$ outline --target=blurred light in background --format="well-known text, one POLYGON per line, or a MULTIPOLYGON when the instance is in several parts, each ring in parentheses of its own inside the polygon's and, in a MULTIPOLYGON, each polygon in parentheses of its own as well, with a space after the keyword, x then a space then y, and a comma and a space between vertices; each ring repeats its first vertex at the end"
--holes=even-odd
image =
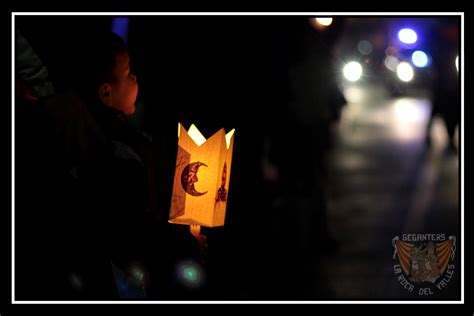
POLYGON ((392 131, 397 137, 399 140, 406 141, 412 141, 417 139, 421 139, 425 136, 426 128, 430 115, 431 107, 428 101, 414 98, 400 98, 391 105, 392 115, 390 122, 390 126, 392 131))
POLYGON ((128 43, 129 22, 129 18, 113 18, 112 25, 112 32, 116 33, 118 35, 123 39, 125 43, 128 43))
POLYGON ((417 40, 417 35, 415 31, 409 28, 403 28, 405 29, 401 29, 398 33, 398 37, 401 42, 407 44, 414 44, 417 40))
POLYGON ((422 51, 418 50, 414 52, 413 53, 411 59, 412 59, 412 63, 417 67, 422 68, 428 66, 429 60, 427 54, 422 51))
POLYGON ((455 62, 456 70, 459 71, 459 56, 457 56, 455 60, 455 62))
POLYGON ((382 31, 384 30, 378 30, 380 31, 377 31, 371 36, 370 41, 374 49, 379 50, 385 49, 383 48, 386 47, 388 43, 388 38, 386 32, 382 31))
POLYGON ((362 89, 358 87, 352 86, 353 87, 348 87, 344 89, 344 96, 349 103, 357 103, 362 102, 364 95, 364 93, 362 89))
POLYGON ((413 79, 414 75, 413 67, 408 63, 406 62, 400 62, 398 65, 396 70, 398 78, 402 81, 407 82, 411 81, 413 79))
MULTIPOLYGON (((431 128, 428 132, 431 139, 431 145, 432 149, 443 150, 450 141, 449 137, 446 130, 444 121, 441 117, 435 116, 432 122, 431 128)), ((456 143, 458 142, 458 138, 459 134, 458 126, 455 133, 456 143)))
POLYGON ((315 18, 315 19, 317 23, 318 24, 322 26, 328 26, 332 24, 333 18, 315 18))
POLYGON ((144 281, 144 271, 141 271, 143 270, 136 266, 132 268, 132 274, 140 284, 144 281))
POLYGON ((386 48, 385 53, 388 56, 396 56, 399 51, 399 48, 395 46, 390 46, 386 48))
POLYGON ((392 56, 387 56, 384 61, 385 66, 391 71, 395 72, 399 63, 399 61, 396 57, 392 56))
POLYGON ((81 291, 83 288, 83 282, 81 276, 76 273, 72 273, 69 277, 70 282, 73 288, 77 291, 81 291))
POLYGON ((357 47, 360 53, 364 55, 369 55, 372 51, 372 45, 369 41, 365 40, 363 40, 358 43, 358 47, 357 47))
POLYGON ((351 62, 350 62, 344 66, 343 71, 344 76, 347 80, 355 82, 355 81, 359 80, 362 75, 362 71, 363 71, 361 64, 357 62, 353 61, 351 62))
POLYGON ((177 278, 181 284, 185 287, 190 288, 198 288, 202 286, 205 281, 204 271, 199 263, 194 261, 189 260, 191 261, 181 262, 177 265, 176 270, 177 278))
POLYGON ((397 120, 406 123, 410 123, 425 122, 428 118, 430 113, 428 108, 426 108, 425 103, 412 98, 400 98, 393 103, 393 112, 397 120))

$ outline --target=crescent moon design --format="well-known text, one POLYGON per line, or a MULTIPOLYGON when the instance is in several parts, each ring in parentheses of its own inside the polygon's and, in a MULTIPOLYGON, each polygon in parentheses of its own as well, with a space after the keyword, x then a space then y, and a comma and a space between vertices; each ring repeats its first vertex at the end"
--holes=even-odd
POLYGON ((197 173, 200 166, 204 166, 207 167, 207 165, 201 162, 192 162, 187 165, 183 170, 181 176, 181 182, 182 186, 186 193, 187 193, 193 196, 199 196, 203 195, 207 193, 207 191, 203 192, 198 192, 195 188, 194 183, 198 182, 197 173))

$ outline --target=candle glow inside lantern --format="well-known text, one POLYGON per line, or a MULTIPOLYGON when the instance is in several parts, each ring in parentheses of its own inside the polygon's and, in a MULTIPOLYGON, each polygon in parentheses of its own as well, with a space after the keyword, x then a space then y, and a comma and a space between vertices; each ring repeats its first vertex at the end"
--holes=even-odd
POLYGON ((178 147, 169 222, 177 224, 194 225, 209 227, 224 226, 227 201, 228 197, 234 137, 235 128, 226 134, 223 128, 207 139, 201 134, 194 124, 187 130, 178 122, 178 147))

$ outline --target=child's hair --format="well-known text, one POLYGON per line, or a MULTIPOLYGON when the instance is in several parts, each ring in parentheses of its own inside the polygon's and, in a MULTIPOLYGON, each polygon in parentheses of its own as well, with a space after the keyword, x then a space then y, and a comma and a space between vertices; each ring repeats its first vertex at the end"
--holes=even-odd
POLYGON ((123 53, 127 53, 127 48, 121 37, 114 33, 110 32, 106 33, 98 33, 87 39, 87 42, 81 50, 80 62, 78 64, 78 75, 76 79, 78 80, 78 87, 82 95, 90 101, 98 102, 98 88, 103 82, 113 83, 116 79, 114 70, 116 65, 118 56, 123 53))

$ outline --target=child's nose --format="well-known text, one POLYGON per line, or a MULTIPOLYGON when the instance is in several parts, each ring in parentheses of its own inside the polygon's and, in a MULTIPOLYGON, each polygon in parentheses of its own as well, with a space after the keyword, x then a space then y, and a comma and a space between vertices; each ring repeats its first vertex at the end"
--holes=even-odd
POLYGON ((130 76, 132 80, 136 82, 137 80, 137 76, 135 74, 131 74, 130 76))

